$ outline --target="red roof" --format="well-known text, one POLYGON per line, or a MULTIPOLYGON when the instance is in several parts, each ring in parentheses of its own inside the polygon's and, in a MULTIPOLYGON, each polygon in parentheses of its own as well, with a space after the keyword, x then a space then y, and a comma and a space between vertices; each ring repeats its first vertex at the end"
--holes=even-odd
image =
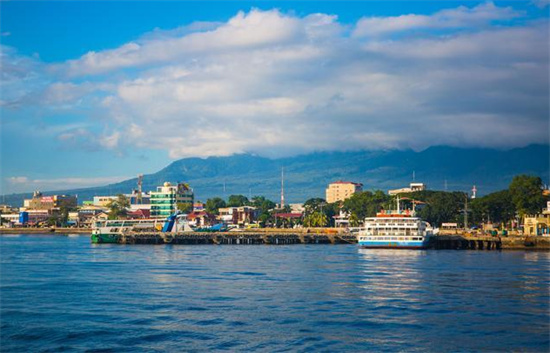
POLYGON ((133 218, 150 218, 150 210, 146 209, 137 209, 139 210, 131 211, 127 212, 127 216, 133 218))
POLYGON ((213 218, 216 216, 212 214, 205 211, 194 211, 190 213, 187 216, 188 219, 193 219, 195 218, 204 216, 213 218))

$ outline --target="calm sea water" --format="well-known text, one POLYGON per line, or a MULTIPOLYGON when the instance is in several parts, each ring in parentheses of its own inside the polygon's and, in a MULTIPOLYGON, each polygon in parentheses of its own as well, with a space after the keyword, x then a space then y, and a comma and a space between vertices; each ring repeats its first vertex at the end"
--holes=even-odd
POLYGON ((549 348, 549 284, 550 253, 541 252, 362 250, 353 245, 229 246, 151 246, 91 245, 88 236, 0 235, 1 270, 0 277, 1 329, 0 352, 75 351, 127 352, 228 351, 421 351, 436 352, 459 351, 524 351, 547 352, 549 348))

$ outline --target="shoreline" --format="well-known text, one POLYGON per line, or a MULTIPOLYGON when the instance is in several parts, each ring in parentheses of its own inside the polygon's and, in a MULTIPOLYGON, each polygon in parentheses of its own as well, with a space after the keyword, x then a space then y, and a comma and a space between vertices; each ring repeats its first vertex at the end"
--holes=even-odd
POLYGON ((42 234, 47 235, 45 234, 56 235, 62 235, 67 233, 72 234, 92 234, 92 228, 0 228, 0 235, 7 234, 42 234))
MULTIPOLYGON (((348 239, 341 242, 330 241, 322 243, 335 244, 339 244, 352 243, 349 238, 350 234, 341 233, 341 230, 329 229, 257 229, 237 232, 215 233, 199 233, 195 235, 210 237, 217 234, 236 239, 246 238, 252 236, 276 236, 275 233, 283 238, 290 237, 310 236, 335 237, 339 238, 343 236, 348 239)), ((550 251, 550 237, 534 236, 508 236, 506 237, 495 237, 491 239, 500 241, 501 245, 499 250, 517 250, 534 251, 550 251)), ((69 234, 74 234, 91 235, 92 230, 89 228, 1 228, 0 235, 19 234, 36 234, 62 236, 69 234)), ((467 236, 459 235, 453 236, 442 236, 460 241, 468 238, 467 236)), ((286 243, 289 244, 303 244, 311 242, 298 241, 286 243)), ((475 251, 487 251, 482 248, 475 251)))

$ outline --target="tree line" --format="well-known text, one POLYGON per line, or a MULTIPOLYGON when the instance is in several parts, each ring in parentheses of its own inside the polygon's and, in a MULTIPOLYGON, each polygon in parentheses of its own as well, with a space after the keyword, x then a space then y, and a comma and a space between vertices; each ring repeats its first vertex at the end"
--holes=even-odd
MULTIPOLYGON (((510 228, 525 216, 539 213, 550 198, 542 193, 544 186, 541 177, 526 175, 519 175, 514 177, 507 189, 491 193, 475 199, 470 199, 468 193, 457 191, 452 192, 427 190, 401 194, 401 209, 415 209, 419 217, 436 227, 443 223, 452 222, 464 227, 464 213, 468 213, 469 225, 478 225, 482 223, 494 223, 510 228)), ((326 227, 335 225, 335 216, 342 211, 348 214, 351 226, 361 226, 365 217, 373 217, 382 210, 392 210, 396 208, 396 200, 380 190, 359 192, 342 202, 328 203, 322 198, 311 198, 305 201, 303 216, 299 219, 289 219, 277 217, 279 213, 290 213, 290 205, 278 209, 276 203, 262 196, 255 196, 250 199, 243 195, 231 195, 226 201, 219 197, 207 199, 205 207, 208 213, 219 214, 219 208, 249 206, 257 208, 259 213, 258 220, 261 226, 290 227, 301 225, 308 227, 326 227)), ((115 219, 125 215, 129 202, 122 194, 109 204, 109 219, 115 219)), ((179 210, 186 212, 192 211, 192 205, 186 204, 178 205, 179 210)), ((61 213, 66 215, 66 211, 61 213)))
MULTIPOLYGON (((451 192, 427 190, 401 194, 401 209, 415 209, 417 215, 434 226, 440 227, 442 223, 452 222, 464 227, 465 213, 468 213, 468 225, 479 225, 486 222, 499 224, 503 227, 510 227, 525 216, 540 213, 549 197, 543 195, 544 185, 540 177, 527 175, 519 175, 514 177, 507 189, 491 193, 471 200, 469 193, 458 191, 451 192)), ((218 208, 225 207, 254 206, 260 210, 259 220, 262 225, 285 226, 292 226, 299 224, 308 227, 318 227, 335 226, 334 216, 338 215, 341 210, 348 214, 351 226, 361 226, 365 217, 373 217, 383 210, 396 210, 396 200, 381 190, 359 192, 342 202, 328 203, 322 198, 311 198, 305 201, 303 217, 298 220, 279 220, 273 219, 276 213, 291 211, 288 206, 283 210, 275 208, 276 204, 262 196, 256 196, 250 200, 242 195, 231 195, 226 202, 218 197, 206 201, 206 210, 211 213, 218 214, 218 208)))

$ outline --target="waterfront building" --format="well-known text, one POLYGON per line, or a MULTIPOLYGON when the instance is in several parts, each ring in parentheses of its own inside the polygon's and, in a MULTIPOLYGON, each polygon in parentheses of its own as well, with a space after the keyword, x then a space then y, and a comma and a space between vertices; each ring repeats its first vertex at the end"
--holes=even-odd
POLYGON ((190 213, 187 217, 190 226, 195 227, 206 227, 214 225, 217 223, 215 215, 202 210, 203 211, 194 211, 190 213))
POLYGON ((24 208, 28 209, 37 210, 51 210, 51 209, 64 207, 68 208, 72 208, 77 206, 77 197, 69 195, 59 195, 43 196, 40 191, 35 191, 32 199, 24 199, 24 208))
POLYGON ((176 212, 178 208, 178 204, 188 204, 192 205, 194 201, 194 197, 193 190, 185 183, 178 183, 177 185, 173 185, 169 182, 165 182, 162 186, 157 187, 157 190, 150 192, 151 214, 151 218, 165 218, 176 212))
POLYGON ((136 210, 131 210, 127 212, 126 217, 128 219, 146 219, 150 218, 150 210, 146 209, 134 209, 136 210))
POLYGON ((345 228, 350 226, 350 222, 349 217, 350 219, 350 215, 349 213, 342 210, 340 210, 338 215, 333 216, 335 227, 340 228, 345 228))
POLYGON ((388 194, 393 196, 396 195, 403 193, 407 193, 421 191, 428 189, 424 183, 411 182, 413 183, 410 183, 409 187, 400 188, 398 189, 388 190, 388 194))
POLYGON ((247 206, 243 206, 239 207, 228 207, 219 209, 219 214, 218 219, 224 223, 230 225, 235 225, 242 226, 253 223, 257 220, 259 212, 255 207, 247 206))
POLYGON ((80 222, 79 221, 79 212, 70 212, 68 213, 67 224, 69 226, 79 226, 80 222))
POLYGON ((140 192, 135 190, 130 194, 125 194, 124 196, 128 198, 130 205, 146 205, 150 204, 150 195, 144 192, 140 192))
POLYGON ((291 212, 287 213, 281 212, 283 213, 277 213, 273 214, 273 216, 275 220, 275 227, 280 228, 294 228, 301 227, 301 225, 299 225, 300 221, 302 218, 303 214, 301 213, 295 213, 291 212))
POLYGON ((93 205, 97 207, 108 207, 109 203, 117 198, 117 196, 94 196, 93 201, 93 205))
POLYGON ((303 203, 291 203, 289 204, 291 211, 291 213, 299 213, 303 214, 305 212, 305 208, 303 203))
POLYGON ((442 223, 440 228, 439 229, 439 234, 444 235, 454 235, 459 233, 459 228, 458 223, 450 222, 445 222, 447 223, 442 223))
POLYGON ((18 213, 5 213, 7 214, 2 213, 1 215, 0 213, 0 223, 2 227, 12 227, 19 224, 20 214, 18 213))
MULTIPOLYGON (((146 193, 142 192, 141 194, 141 198, 139 197, 140 193, 134 191, 130 194, 123 194, 128 200, 131 206, 136 205, 150 205, 150 195, 146 193)), ((108 207, 110 202, 117 199, 119 195, 112 195, 110 196, 94 196, 93 201, 94 206, 104 207, 108 207)), ((135 209, 143 208, 141 207, 136 207, 135 209)))
POLYGON ((49 218, 57 214, 57 209, 44 209, 40 210, 31 209, 27 209, 27 210, 19 212, 19 220, 14 224, 19 225, 29 225, 34 226, 42 224, 48 221, 49 218))
POLYGON ((326 203, 332 203, 345 200, 349 198, 354 194, 362 191, 363 184, 354 182, 344 181, 340 180, 329 184, 326 190, 326 203))
POLYGON ((18 211, 18 208, 10 206, 11 205, 0 205, 0 213, 4 214, 15 213, 18 211))
POLYGON ((78 226, 87 227, 91 227, 92 224, 96 216, 102 213, 107 214, 108 209, 106 207, 102 207, 90 205, 86 205, 79 208, 78 213, 78 226))
POLYGON ((547 206, 540 214, 534 215, 526 215, 523 222, 524 228, 524 234, 531 236, 550 236, 550 201, 548 201, 547 206))
POLYGON ((204 211, 206 207, 205 203, 198 201, 193 204, 193 211, 200 212, 200 211, 204 211))

